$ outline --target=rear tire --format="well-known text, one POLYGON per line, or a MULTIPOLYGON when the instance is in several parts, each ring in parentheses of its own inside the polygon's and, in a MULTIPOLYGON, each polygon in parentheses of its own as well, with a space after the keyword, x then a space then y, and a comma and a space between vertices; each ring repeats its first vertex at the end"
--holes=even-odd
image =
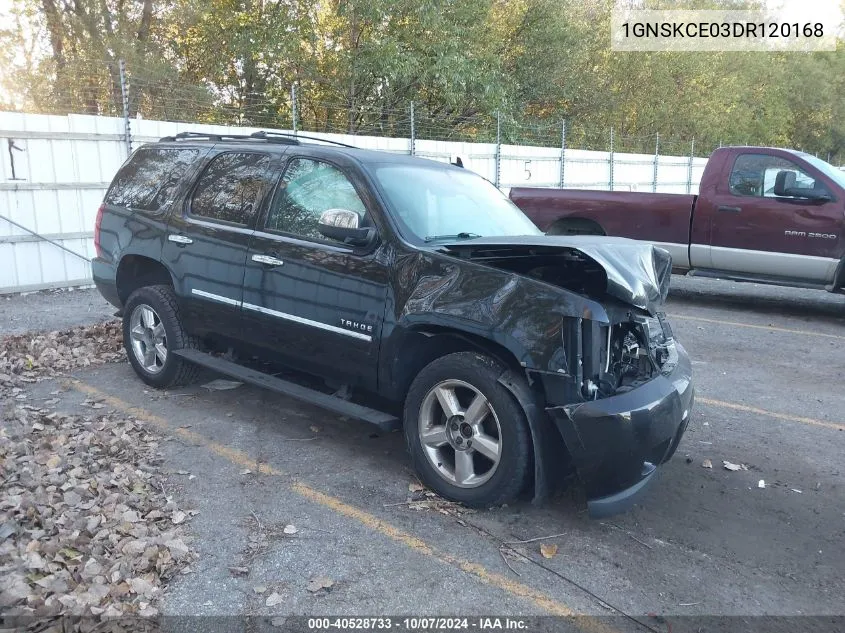
POLYGON ((199 371, 199 367, 173 354, 174 349, 198 349, 198 340, 188 334, 183 328, 174 290, 169 286, 157 285, 139 288, 131 294, 123 309, 123 330, 124 346, 131 365, 140 378, 146 383, 157 388, 166 388, 188 384, 195 379, 199 371))
POLYGON ((516 498, 526 486, 531 468, 530 432, 525 412, 507 388, 497 381, 505 368, 491 357, 471 352, 458 352, 437 359, 422 369, 412 383, 405 401, 404 430, 412 461, 423 482, 442 497, 472 506, 494 506, 509 502, 516 498))

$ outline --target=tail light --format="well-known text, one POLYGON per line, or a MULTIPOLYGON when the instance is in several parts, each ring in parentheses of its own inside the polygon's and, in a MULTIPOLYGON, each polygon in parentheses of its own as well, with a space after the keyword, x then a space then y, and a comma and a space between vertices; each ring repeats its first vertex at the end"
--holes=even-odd
POLYGON ((98 210, 95 222, 94 233, 94 246, 97 257, 104 257, 104 252, 101 246, 100 234, 102 219, 105 207, 105 204, 101 204, 98 210))

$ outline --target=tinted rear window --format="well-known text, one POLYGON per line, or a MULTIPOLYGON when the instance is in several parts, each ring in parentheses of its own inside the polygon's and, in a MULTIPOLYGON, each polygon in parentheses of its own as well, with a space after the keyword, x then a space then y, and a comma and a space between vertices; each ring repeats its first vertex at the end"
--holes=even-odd
POLYGON ((267 174, 271 159, 270 155, 250 152, 227 152, 219 155, 212 160, 198 180, 191 202, 190 213, 195 216, 243 225, 251 225, 264 192, 268 186, 267 174))
POLYGON ((199 149, 166 148, 143 148, 136 152, 130 161, 117 175, 104 201, 108 204, 153 212, 158 212, 171 201, 181 180, 199 154, 199 149))

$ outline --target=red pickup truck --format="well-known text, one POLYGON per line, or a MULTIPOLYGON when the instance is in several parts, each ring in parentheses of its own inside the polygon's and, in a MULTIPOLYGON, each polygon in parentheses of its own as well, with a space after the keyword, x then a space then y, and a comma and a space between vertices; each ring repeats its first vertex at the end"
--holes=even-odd
POLYGON ((551 235, 594 234, 620 236, 651 242, 668 250, 673 258, 673 272, 746 281, 827 289, 842 293, 845 281, 845 173, 812 155, 792 150, 757 147, 725 147, 712 152, 703 174, 698 195, 691 195, 538 188, 512 188, 510 198, 541 230, 551 235))

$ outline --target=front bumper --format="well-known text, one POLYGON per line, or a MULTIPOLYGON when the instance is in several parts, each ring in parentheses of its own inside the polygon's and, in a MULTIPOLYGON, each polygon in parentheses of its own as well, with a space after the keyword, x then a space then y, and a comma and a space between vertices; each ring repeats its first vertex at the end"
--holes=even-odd
POLYGON ((690 361, 683 347, 677 343, 678 360, 673 370, 623 394, 578 404, 552 407, 545 409, 560 432, 586 490, 590 515, 597 518, 621 512, 632 506, 655 478, 657 466, 669 460, 674 453, 689 422, 694 399, 690 361))

